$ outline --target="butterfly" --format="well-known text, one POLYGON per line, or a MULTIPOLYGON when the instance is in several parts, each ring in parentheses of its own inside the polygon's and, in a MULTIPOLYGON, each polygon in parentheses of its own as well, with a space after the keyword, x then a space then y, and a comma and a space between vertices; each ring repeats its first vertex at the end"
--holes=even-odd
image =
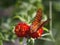
POLYGON ((35 17, 31 25, 31 28, 30 29, 31 33, 36 32, 38 29, 39 31, 39 28, 43 27, 43 25, 49 20, 47 20, 43 22, 42 21, 42 9, 38 9, 35 17))

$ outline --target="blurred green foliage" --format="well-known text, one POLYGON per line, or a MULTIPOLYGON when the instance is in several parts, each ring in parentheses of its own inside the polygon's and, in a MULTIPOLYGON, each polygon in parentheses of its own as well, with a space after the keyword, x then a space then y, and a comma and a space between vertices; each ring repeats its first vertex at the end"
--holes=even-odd
MULTIPOLYGON (((2 42, 5 41, 13 41, 11 42, 15 41, 16 37, 17 38, 14 32, 14 28, 17 23, 21 21, 25 22, 30 25, 35 16, 37 9, 40 8, 43 10, 43 15, 45 18, 44 14, 45 15, 47 16, 45 17, 49 17, 49 1, 48 0, 44 1, 46 0, 1 0, 0 2, 1 2, 0 6, 1 5, 0 7, 4 8, 8 8, 8 7, 13 5, 15 9, 13 12, 13 15, 8 17, 7 16, 5 17, 1 17, 0 20, 0 40, 1 44, 0 45, 2 45, 2 42)), ((52 33, 53 37, 55 40, 55 42, 51 41, 52 39, 50 34, 49 33, 51 32, 48 32, 50 30, 46 31, 46 33, 47 33, 45 37, 44 35, 41 39, 36 39, 35 41, 35 45, 60 45, 59 41, 60 43, 60 20, 59 22, 60 16, 60 4, 59 6, 60 2, 56 1, 58 2, 54 1, 52 1, 53 5, 52 3, 52 19, 53 17, 52 24, 53 24, 52 29, 52 33), (48 36, 48 34, 49 34, 49 35, 48 36)), ((47 24, 44 26, 47 27, 49 29, 49 24, 47 24)), ((30 42, 28 42, 29 45, 30 43, 30 45, 34 43, 30 42)), ((47 28, 45 28, 45 29, 46 29, 47 28)))

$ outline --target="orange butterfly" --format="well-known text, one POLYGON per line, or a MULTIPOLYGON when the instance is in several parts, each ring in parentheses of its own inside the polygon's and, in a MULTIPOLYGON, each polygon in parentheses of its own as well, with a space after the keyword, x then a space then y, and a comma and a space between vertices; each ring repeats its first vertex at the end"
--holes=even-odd
POLYGON ((40 9, 38 9, 37 13, 34 20, 31 25, 31 29, 30 27, 31 32, 35 32, 44 25, 47 21, 43 22, 41 21, 42 19, 42 10, 40 9))

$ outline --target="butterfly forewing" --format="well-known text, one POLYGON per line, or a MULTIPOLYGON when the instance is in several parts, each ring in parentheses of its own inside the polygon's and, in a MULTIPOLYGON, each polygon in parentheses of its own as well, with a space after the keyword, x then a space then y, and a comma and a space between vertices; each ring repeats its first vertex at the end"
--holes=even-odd
POLYGON ((42 17, 42 10, 40 9, 38 9, 37 13, 32 23, 31 28, 31 32, 35 32, 38 28, 40 24, 42 17))

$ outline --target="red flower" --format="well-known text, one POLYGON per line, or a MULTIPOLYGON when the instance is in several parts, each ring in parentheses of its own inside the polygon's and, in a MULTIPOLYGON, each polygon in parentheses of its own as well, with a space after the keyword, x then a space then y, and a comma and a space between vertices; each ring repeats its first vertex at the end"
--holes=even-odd
POLYGON ((19 37, 25 37, 27 34, 30 28, 28 25, 22 22, 21 23, 17 23, 19 24, 15 27, 15 34, 19 37))
POLYGON ((41 28, 37 31, 32 33, 30 31, 30 26, 29 26, 26 24, 22 22, 21 23, 17 23, 19 24, 15 27, 15 34, 19 37, 29 37, 36 38, 41 37, 41 36, 43 32, 43 28, 41 28))
POLYGON ((30 34, 30 36, 33 38, 37 38, 42 36, 40 35, 42 35, 44 31, 43 28, 40 28, 39 30, 30 34))

